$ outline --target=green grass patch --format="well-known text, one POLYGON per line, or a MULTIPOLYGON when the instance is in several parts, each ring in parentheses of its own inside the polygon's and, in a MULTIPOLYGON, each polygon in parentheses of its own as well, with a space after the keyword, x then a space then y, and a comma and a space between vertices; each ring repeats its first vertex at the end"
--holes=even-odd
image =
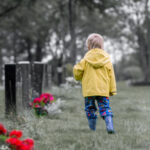
POLYGON ((99 150, 148 150, 150 146, 149 140, 150 138, 150 132, 149 128, 150 120, 149 113, 150 115, 150 87, 131 87, 122 82, 123 83, 118 83, 118 94, 110 99, 110 104, 112 108, 114 115, 114 126, 116 131, 116 135, 108 135, 105 128, 105 123, 99 116, 98 120, 96 133, 89 130, 87 120, 85 115, 84 106, 84 100, 82 96, 80 88, 71 88, 67 89, 63 88, 53 87, 49 92, 55 95, 58 99, 59 96, 61 99, 66 101, 61 114, 56 115, 53 117, 48 117, 36 118, 32 111, 25 112, 23 116, 19 116, 15 118, 7 119, 4 116, 4 92, 0 90, 0 111, 1 109, 0 118, 1 122, 5 125, 7 129, 21 129, 23 132, 25 138, 29 137, 35 139, 35 150, 92 150, 90 149, 99 150))

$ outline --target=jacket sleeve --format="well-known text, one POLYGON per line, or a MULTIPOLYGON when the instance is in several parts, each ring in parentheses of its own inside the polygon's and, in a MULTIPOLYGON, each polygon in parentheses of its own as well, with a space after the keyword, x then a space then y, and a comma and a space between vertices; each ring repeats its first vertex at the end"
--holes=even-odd
POLYGON ((79 81, 81 81, 83 76, 85 64, 85 60, 83 58, 79 63, 74 66, 73 71, 74 78, 79 81))
POLYGON ((116 83, 115 75, 113 66, 111 63, 110 74, 110 96, 112 96, 117 94, 116 83))

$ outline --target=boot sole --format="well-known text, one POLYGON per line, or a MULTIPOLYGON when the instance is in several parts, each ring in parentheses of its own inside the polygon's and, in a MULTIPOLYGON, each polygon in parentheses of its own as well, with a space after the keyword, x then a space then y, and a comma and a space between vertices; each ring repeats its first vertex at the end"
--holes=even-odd
POLYGON ((110 134, 115 134, 115 131, 107 131, 109 135, 110 134))

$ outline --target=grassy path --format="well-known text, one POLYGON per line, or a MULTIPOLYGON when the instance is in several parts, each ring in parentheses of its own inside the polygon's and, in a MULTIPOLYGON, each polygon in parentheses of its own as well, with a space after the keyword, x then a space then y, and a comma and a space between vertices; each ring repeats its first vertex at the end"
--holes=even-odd
POLYGON ((84 110, 84 101, 82 97, 80 88, 75 89, 75 88, 64 89, 62 88, 52 88, 50 92, 54 94, 57 97, 61 97, 61 99, 66 101, 61 114, 51 117, 38 119, 30 112, 25 112, 24 116, 12 119, 5 119, 3 114, 4 112, 4 102, 3 95, 1 92, 0 105, 0 121, 9 129, 17 128, 23 130, 24 138, 30 137, 34 139, 36 144, 35 150, 99 150, 150 150, 150 116, 149 118, 150 110, 150 87, 129 87, 122 83, 118 83, 118 95, 111 98, 111 106, 114 113, 114 126, 117 134, 113 135, 108 135, 105 128, 105 123, 99 116, 98 120, 96 133, 89 130, 84 110))

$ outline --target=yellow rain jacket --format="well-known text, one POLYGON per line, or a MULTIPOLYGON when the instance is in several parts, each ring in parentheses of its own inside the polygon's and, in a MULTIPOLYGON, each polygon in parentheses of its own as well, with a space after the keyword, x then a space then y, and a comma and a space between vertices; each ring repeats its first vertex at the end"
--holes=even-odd
POLYGON ((74 78, 77 80, 82 82, 82 92, 84 97, 91 96, 104 96, 108 97, 109 96, 116 95, 116 84, 113 66, 112 65, 109 54, 104 51, 104 50, 97 48, 89 50, 84 57, 79 63, 74 66, 73 70, 74 78))

